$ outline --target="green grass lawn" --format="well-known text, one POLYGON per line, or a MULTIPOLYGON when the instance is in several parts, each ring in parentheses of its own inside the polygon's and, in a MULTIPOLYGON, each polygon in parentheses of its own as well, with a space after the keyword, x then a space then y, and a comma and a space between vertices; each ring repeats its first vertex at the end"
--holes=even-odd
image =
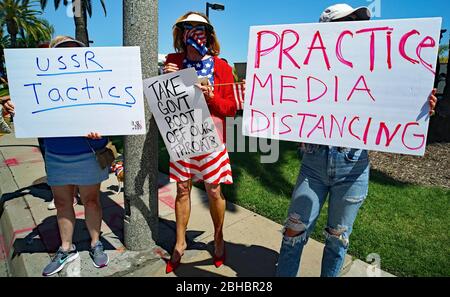
MULTIPOLYGON (((371 171, 369 194, 358 215, 351 238, 349 254, 365 261, 368 255, 375 253, 381 256, 381 268, 397 276, 450 276, 450 191, 445 189, 404 184, 396 181, 377 171, 371 171)), ((280 142, 280 160, 274 164, 260 164, 260 153, 230 153, 235 184, 231 186, 224 185, 223 191, 228 200, 279 223, 283 224, 286 217, 292 191, 294 187, 300 166, 300 161, 296 154, 296 143, 280 142)), ((323 232, 326 222, 327 205, 325 205, 312 238, 324 242, 323 232)), ((168 155, 163 142, 160 140, 159 165, 162 172, 168 172, 168 155)))
POLYGON ((124 144, 124 138, 121 136, 113 136, 109 137, 110 140, 116 148, 118 153, 121 154, 123 154, 124 144))

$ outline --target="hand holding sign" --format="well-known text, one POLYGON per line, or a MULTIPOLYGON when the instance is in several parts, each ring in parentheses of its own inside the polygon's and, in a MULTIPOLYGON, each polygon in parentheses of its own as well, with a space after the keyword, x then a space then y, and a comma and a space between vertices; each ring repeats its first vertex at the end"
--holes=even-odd
POLYGON ((173 63, 166 63, 163 70, 164 74, 172 73, 178 71, 179 71, 179 69, 177 65, 173 63))
POLYGON ((193 68, 189 68, 184 70, 144 80, 144 91, 151 110, 154 116, 171 158, 175 161, 194 157, 216 151, 222 144, 212 120, 202 92, 197 85, 197 74, 193 68))
POLYGON ((86 137, 93 140, 98 140, 102 139, 102 136, 98 133, 94 132, 90 132, 86 137))
POLYGON ((434 88, 429 98, 430 110, 429 115, 430 113, 430 117, 431 116, 435 115, 435 110, 437 102, 437 98, 436 96, 437 90, 438 89, 434 88))
POLYGON ((10 99, 8 98, 7 100, 2 103, 7 113, 14 115, 15 111, 15 109, 14 105, 10 99))
POLYGON ((208 103, 208 101, 213 99, 214 97, 214 93, 211 85, 209 85, 209 80, 207 85, 197 84, 195 84, 195 87, 199 88, 200 90, 203 94, 207 103, 208 103))

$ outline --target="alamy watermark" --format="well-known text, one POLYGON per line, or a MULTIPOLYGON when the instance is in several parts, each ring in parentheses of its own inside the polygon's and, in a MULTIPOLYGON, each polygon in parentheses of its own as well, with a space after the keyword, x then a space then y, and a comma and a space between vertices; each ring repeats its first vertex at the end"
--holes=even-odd
POLYGON ((381 5, 382 0, 365 0, 371 4, 367 5, 368 9, 371 11, 372 17, 373 18, 380 18, 381 16, 381 11, 382 3, 381 5))
POLYGON ((368 277, 381 277, 382 270, 381 269, 381 257, 380 255, 375 253, 372 253, 367 256, 366 260, 369 265, 366 270, 366 273, 368 277))
POLYGON ((260 163, 265 164, 272 164, 278 161, 280 154, 280 150, 279 141, 274 139, 270 139, 270 135, 268 134, 264 137, 247 137, 242 134, 243 122, 243 117, 237 117, 233 118, 226 118, 226 143, 227 151, 231 153, 244 153, 248 152, 253 153, 261 152, 261 158, 260 163), (248 140, 248 146, 247 143, 247 138, 248 140))
POLYGON ((82 15, 82 0, 73 0, 72 3, 69 3, 66 8, 66 15, 71 18, 76 17, 81 17, 82 15))
POLYGON ((68 263, 66 270, 66 276, 69 277, 81 277, 81 260, 79 255, 73 262, 68 263))

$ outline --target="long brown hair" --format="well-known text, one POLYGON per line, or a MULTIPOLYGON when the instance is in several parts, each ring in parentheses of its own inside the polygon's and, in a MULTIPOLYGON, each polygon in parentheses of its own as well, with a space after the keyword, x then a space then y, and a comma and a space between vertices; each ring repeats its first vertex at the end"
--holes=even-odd
POLYGON ((207 43, 208 53, 213 56, 218 56, 220 53, 220 46, 214 29, 210 22, 209 18, 203 13, 190 11, 185 14, 178 19, 173 27, 173 43, 175 51, 182 53, 186 52, 186 46, 183 39, 184 29, 177 25, 185 20, 189 15, 193 14, 197 14, 206 19, 208 23, 206 35, 207 37, 207 43))

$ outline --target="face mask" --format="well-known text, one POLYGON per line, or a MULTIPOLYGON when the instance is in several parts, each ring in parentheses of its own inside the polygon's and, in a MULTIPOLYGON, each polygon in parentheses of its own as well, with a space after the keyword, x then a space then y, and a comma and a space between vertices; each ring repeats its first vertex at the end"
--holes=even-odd
POLYGON ((208 50, 206 46, 207 41, 206 32, 206 27, 203 25, 193 26, 187 23, 183 25, 185 29, 184 36, 184 42, 186 46, 191 45, 201 56, 205 56, 207 54, 208 50))

